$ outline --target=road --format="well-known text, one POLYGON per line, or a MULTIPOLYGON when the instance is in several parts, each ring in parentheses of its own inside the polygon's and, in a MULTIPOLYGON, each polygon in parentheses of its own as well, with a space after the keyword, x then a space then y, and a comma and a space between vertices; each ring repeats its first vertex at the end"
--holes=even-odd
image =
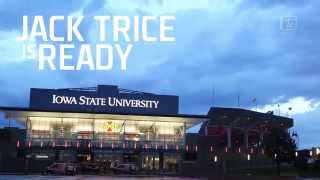
MULTIPOLYGON (((122 175, 112 176, 92 175, 88 175, 66 176, 54 176, 32 175, 0 175, 0 180, 54 180, 114 180, 112 179, 119 180, 142 180, 140 179, 147 180, 206 180, 204 179, 196 178, 176 177, 154 176, 138 176, 122 175)), ((233 180, 257 180, 255 179, 264 180, 271 180, 269 179, 276 180, 320 180, 319 178, 305 178, 289 176, 274 177, 262 176, 237 176, 233 177, 216 178, 214 179, 233 180)))

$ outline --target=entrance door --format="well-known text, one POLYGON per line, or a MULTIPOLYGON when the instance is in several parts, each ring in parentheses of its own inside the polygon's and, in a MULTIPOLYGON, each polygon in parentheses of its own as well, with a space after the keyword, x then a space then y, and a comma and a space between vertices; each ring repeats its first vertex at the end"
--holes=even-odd
POLYGON ((157 153, 149 153, 147 154, 143 154, 141 158, 142 158, 142 169, 145 170, 159 170, 159 154, 157 153))

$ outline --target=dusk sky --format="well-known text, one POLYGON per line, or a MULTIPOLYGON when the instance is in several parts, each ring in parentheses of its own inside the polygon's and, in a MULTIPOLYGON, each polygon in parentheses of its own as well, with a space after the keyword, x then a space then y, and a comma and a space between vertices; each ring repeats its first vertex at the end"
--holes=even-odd
MULTIPOLYGON (((98 84, 107 84, 116 85, 122 88, 162 94, 171 94, 180 96, 180 113, 189 114, 206 114, 211 106, 238 107, 238 95, 240 107, 266 112, 273 109, 275 114, 279 114, 279 107, 281 115, 294 117, 294 129, 300 137, 299 148, 320 146, 320 10, 320 1, 314 0, 203 0, 183 0, 131 1, 127 0, 85 1, 77 0, 61 1, 25 0, 22 4, 19 0, 0 1, 0 106, 17 106, 27 107, 29 102, 29 89, 33 87, 42 88, 61 88, 94 87, 98 84), (176 37, 176 42, 158 43, 136 42, 129 57, 126 72, 120 69, 119 61, 115 59, 113 69, 109 71, 92 71, 88 70, 74 71, 49 70, 39 71, 36 60, 23 59, 21 54, 22 50, 22 43, 16 41, 16 37, 20 36, 22 29, 22 15, 32 16, 39 15, 46 17, 55 15, 92 17, 98 15, 120 15, 128 16, 161 15, 171 15, 175 16, 172 35, 176 37), (295 17, 295 29, 287 30, 281 29, 284 17, 295 17), (257 99, 255 104, 252 99, 257 99), (288 107, 292 107, 290 113, 288 107)), ((93 21, 85 21, 79 28, 89 43, 93 45, 97 43, 97 29, 93 21)), ((66 32, 65 24, 61 23, 57 28, 57 33, 63 36, 66 32)), ((158 24, 153 24, 149 30, 151 34, 158 34, 158 24)), ((8 122, 1 119, 2 126, 7 126, 8 122)), ((78 56, 75 49, 74 56, 78 56)))

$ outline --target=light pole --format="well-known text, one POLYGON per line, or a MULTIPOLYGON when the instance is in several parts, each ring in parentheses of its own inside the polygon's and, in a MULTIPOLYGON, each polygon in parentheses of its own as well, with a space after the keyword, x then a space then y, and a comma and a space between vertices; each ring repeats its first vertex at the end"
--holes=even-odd
POLYGON ((292 107, 289 107, 288 110, 289 110, 288 112, 288 116, 290 119, 290 113, 292 109, 292 107))

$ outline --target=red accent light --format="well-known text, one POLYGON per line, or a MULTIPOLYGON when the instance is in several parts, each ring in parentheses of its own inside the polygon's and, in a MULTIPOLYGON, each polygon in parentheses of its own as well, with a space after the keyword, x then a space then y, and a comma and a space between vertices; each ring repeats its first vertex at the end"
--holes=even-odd
POLYGON ((18 140, 16 144, 16 147, 19 148, 20 146, 20 141, 18 140))
POLYGON ((190 150, 189 149, 188 145, 186 145, 186 151, 190 150))
POLYGON ((28 142, 28 146, 30 149, 31 145, 31 141, 28 142))

